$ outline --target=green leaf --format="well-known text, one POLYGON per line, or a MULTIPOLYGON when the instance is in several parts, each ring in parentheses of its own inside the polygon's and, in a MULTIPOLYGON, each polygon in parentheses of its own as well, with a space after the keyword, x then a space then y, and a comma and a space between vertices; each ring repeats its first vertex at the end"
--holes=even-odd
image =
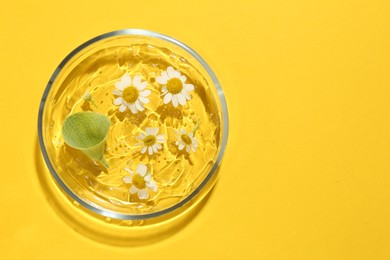
POLYGON ((88 111, 89 112, 79 112, 68 116, 64 121, 62 132, 65 143, 70 146, 81 151, 93 160, 99 161, 108 169, 108 163, 103 156, 105 147, 105 143, 110 125, 110 121, 108 117, 102 114, 88 111))

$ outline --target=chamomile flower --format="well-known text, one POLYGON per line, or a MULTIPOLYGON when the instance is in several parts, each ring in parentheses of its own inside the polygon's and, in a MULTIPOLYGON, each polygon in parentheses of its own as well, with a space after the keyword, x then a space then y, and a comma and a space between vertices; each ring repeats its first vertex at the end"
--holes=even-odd
POLYGON ((135 173, 131 170, 129 168, 125 168, 125 170, 130 174, 122 178, 123 182, 127 184, 132 184, 130 190, 130 194, 137 194, 138 198, 146 200, 150 197, 148 190, 155 192, 158 190, 157 184, 156 183, 152 178, 151 174, 147 172, 147 166, 143 164, 139 164, 136 169, 136 173, 135 173))
POLYGON ((120 112, 124 112, 128 108, 134 115, 139 111, 144 111, 144 104, 149 103, 149 98, 146 98, 151 94, 151 90, 145 89, 147 85, 147 81, 141 82, 141 75, 136 75, 133 80, 127 73, 122 76, 121 80, 116 82, 115 85, 116 88, 113 92, 114 95, 118 96, 114 101, 114 105, 120 106, 119 109, 120 112))
POLYGON ((159 133, 159 128, 152 128, 148 127, 145 129, 145 133, 141 133, 138 137, 138 140, 142 141, 143 148, 142 146, 141 150, 141 154, 144 154, 147 150, 149 155, 153 155, 151 154, 156 153, 162 148, 161 142, 162 144, 164 141, 164 135, 162 134, 157 135, 158 131, 159 133))
POLYGON ((162 72, 161 76, 156 77, 157 82, 163 85, 162 92, 162 96, 164 96, 163 100, 164 104, 169 104, 167 103, 172 102, 173 106, 176 107, 180 104, 181 105, 185 105, 187 100, 191 100, 191 96, 190 96, 189 92, 194 90, 194 85, 185 83, 187 79, 185 75, 181 75, 180 71, 176 70, 169 66, 166 71, 162 72))
POLYGON ((88 91, 86 91, 82 98, 85 100, 83 101, 90 102, 92 101, 92 96, 90 92, 88 91))
POLYGON ((92 94, 87 90, 83 96, 82 97, 85 102, 91 102, 97 109, 97 106, 93 99, 92 98, 92 94))
POLYGON ((190 153, 191 149, 194 153, 195 152, 197 147, 198 147, 198 142, 196 138, 194 136, 193 132, 187 133, 182 127, 180 131, 180 132, 176 130, 176 132, 178 139, 176 142, 176 146, 177 145, 179 150, 183 150, 185 147, 187 153, 190 153))

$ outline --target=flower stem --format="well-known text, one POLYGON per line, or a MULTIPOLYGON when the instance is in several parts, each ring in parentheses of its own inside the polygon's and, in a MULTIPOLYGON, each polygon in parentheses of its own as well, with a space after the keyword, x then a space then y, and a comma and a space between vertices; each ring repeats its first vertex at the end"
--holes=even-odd
POLYGON ((199 118, 192 132, 194 135, 199 126, 200 120, 199 118))
POLYGON ((94 101, 94 100, 89 101, 97 108, 98 108, 98 107, 94 101))
POLYGON ((109 165, 106 159, 103 157, 99 162, 106 168, 108 169, 109 167, 109 165))

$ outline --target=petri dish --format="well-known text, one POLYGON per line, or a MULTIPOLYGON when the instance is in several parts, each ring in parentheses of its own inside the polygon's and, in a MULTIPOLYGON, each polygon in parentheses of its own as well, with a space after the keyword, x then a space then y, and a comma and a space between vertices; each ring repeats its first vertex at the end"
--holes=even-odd
POLYGON ((138 29, 126 29, 103 34, 88 41, 78 47, 63 60, 50 78, 41 100, 38 119, 38 139, 43 160, 40 175, 46 191, 56 204, 78 230, 97 240, 120 245, 135 244, 161 237, 183 224, 205 200, 216 182, 228 138, 228 111, 223 91, 217 78, 207 63, 192 49, 176 39, 154 32, 138 29), (104 126, 94 115, 103 116, 110 127, 104 126), (88 119, 72 120, 79 115, 88 119), (88 146, 90 138, 97 142, 88 146), (73 136, 69 139, 69 130, 73 136))

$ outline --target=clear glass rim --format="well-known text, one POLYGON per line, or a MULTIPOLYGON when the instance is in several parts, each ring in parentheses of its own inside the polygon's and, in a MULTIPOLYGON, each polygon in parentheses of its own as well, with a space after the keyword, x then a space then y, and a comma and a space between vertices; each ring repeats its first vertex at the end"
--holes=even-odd
POLYGON ((159 217, 178 209, 190 201, 205 187, 216 172, 225 152, 228 136, 229 127, 227 106, 224 94, 219 82, 216 76, 204 59, 191 48, 185 44, 171 37, 152 31, 141 29, 124 29, 106 33, 98 36, 87 41, 76 48, 65 57, 55 70, 45 88, 40 104, 38 118, 38 134, 39 142, 44 160, 51 174, 62 189, 74 200, 84 207, 100 215, 112 218, 126 220, 141 220, 159 217), (43 138, 43 129, 42 121, 45 104, 53 83, 66 64, 78 53, 85 48, 98 41, 108 38, 122 35, 147 36, 167 41, 183 49, 195 58, 203 67, 207 72, 215 85, 221 105, 223 126, 222 133, 221 146, 216 160, 213 166, 207 176, 195 190, 183 200, 176 204, 160 211, 144 214, 125 214, 99 208, 92 205, 79 198, 60 178, 50 161, 43 138))

